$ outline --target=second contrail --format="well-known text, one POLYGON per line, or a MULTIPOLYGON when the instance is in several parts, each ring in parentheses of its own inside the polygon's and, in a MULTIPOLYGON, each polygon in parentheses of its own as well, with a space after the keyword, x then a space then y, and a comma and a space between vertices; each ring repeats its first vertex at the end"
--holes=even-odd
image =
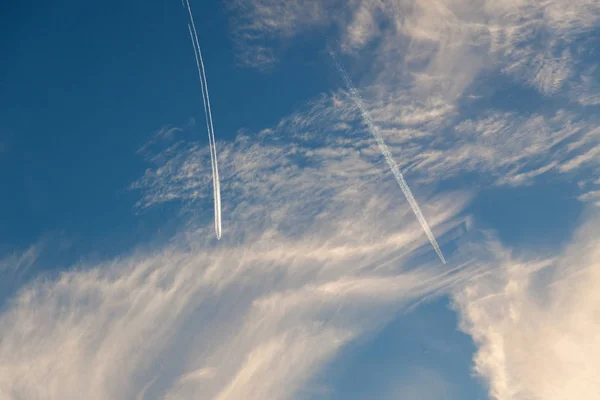
POLYGON ((209 139, 209 149, 211 160, 213 183, 214 214, 215 220, 215 230, 217 239, 220 239, 222 231, 221 224, 221 208, 220 185, 216 147, 210 102, 204 64, 191 8, 188 0, 185 0, 191 23, 188 27, 193 46, 199 78, 201 86, 205 116, 209 139))
POLYGON ((392 155, 384 141, 383 137, 373 122, 363 103, 361 96, 353 85, 351 80, 336 57, 335 53, 330 52, 336 67, 340 73, 350 93, 352 99, 359 110, 367 126, 369 131, 375 138, 380 150, 405 196, 431 244, 442 262, 445 264, 446 262, 442 252, 421 210, 392 155))

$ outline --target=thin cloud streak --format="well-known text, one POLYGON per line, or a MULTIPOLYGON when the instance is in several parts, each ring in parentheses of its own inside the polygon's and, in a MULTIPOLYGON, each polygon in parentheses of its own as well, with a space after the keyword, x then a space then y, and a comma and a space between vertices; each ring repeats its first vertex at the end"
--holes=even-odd
MULTIPOLYGON (((202 231, 184 231, 164 245, 137 251, 100 264, 81 264, 52 279, 39 280, 23 288, 0 318, 0 398, 94 399, 124 399, 147 398, 181 399, 198 398, 233 400, 292 399, 327 362, 353 339, 380 327, 406 306, 466 278, 468 271, 458 269, 449 273, 436 261, 413 267, 407 255, 425 243, 410 212, 399 213, 385 187, 374 179, 352 199, 345 195, 348 185, 340 185, 325 167, 315 171, 287 163, 291 179, 280 178, 286 186, 274 195, 272 182, 260 182, 245 173, 248 164, 238 162, 240 181, 253 185, 255 197, 232 213, 232 233, 215 249, 202 231), (249 209, 268 213, 274 225, 285 221, 301 227, 305 209, 290 211, 288 198, 299 198, 313 196, 318 210, 331 201, 338 214, 327 212, 300 231, 300 236, 290 237, 279 228, 266 232, 247 222, 249 209), (282 200, 265 209, 265 199, 270 195, 282 200), (314 190, 324 183, 330 187, 326 194, 314 190), (394 262, 379 268, 394 257, 394 262)), ((467 201, 445 196, 434 203, 442 211, 437 217, 454 226, 467 201)), ((255 150, 257 163, 251 170, 270 169, 269 147, 255 150)), ((226 174, 228 157, 247 157, 251 152, 241 145, 223 156, 226 174)), ((286 150, 289 158, 298 155, 298 147, 288 144, 276 148, 286 150)), ((233 199, 249 199, 242 192, 233 199)), ((276 169, 287 164, 276 160, 276 169)), ((169 178, 177 181, 176 170, 169 178)), ((361 173, 352 179, 366 179, 361 173)))
POLYGON ((192 27, 188 23, 188 28, 194 48, 194 52, 201 86, 204 109, 209 139, 209 145, 213 178, 213 195, 214 205, 215 229, 217 240, 221 238, 222 231, 221 216, 221 207, 220 184, 214 130, 207 83, 205 70, 197 33, 190 5, 188 0, 186 0, 187 7, 192 27))
POLYGON ((350 95, 355 104, 360 111, 364 120, 368 127, 369 132, 373 135, 376 140, 380 150, 389 166, 395 178, 408 201, 413 211, 442 263, 446 263, 444 256, 418 204, 398 167, 381 134, 371 119, 369 114, 363 104, 360 95, 352 83, 349 77, 341 65, 333 52, 330 53, 334 60, 336 67, 339 71, 350 93, 350 95))

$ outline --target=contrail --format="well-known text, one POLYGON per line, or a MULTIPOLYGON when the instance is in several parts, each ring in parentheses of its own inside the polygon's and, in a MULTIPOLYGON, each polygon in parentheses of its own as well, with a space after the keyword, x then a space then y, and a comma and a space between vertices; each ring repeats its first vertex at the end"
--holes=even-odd
POLYGON ((390 152, 381 134, 373 122, 363 103, 362 99, 349 77, 336 57, 335 53, 331 52, 331 56, 345 83, 355 104, 362 114, 363 119, 366 123, 370 132, 376 140, 379 148, 399 185, 403 192, 429 240, 441 261, 445 264, 446 262, 441 250, 422 213, 418 204, 390 152))
POLYGON ((213 178, 213 194, 214 204, 215 228, 217 239, 221 239, 221 207, 220 184, 218 169, 218 164, 211 109, 205 70, 197 33, 193 16, 189 2, 189 0, 185 0, 191 23, 191 28, 189 23, 188 28, 194 49, 195 58, 201 87, 205 116, 209 139, 209 147, 211 158, 211 162, 213 178))

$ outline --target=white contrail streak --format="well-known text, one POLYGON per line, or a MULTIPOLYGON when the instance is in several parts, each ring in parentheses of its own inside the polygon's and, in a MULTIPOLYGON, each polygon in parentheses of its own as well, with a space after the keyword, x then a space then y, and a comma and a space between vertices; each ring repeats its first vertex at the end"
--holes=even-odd
POLYGON ((220 197, 220 184, 218 174, 218 169, 216 154, 216 150, 214 142, 214 134, 212 130, 212 119, 209 114, 210 110, 207 106, 208 101, 205 92, 205 85, 195 40, 190 25, 188 24, 191 39, 194 47, 194 51, 201 87, 206 123, 209 139, 209 151, 211 158, 211 162, 213 181, 214 214, 215 216, 215 229, 217 238, 220 239, 221 235, 221 220, 220 197))
POLYGON ((348 75, 345 71, 333 51, 331 55, 346 85, 355 104, 360 111, 369 131, 373 135, 377 142, 378 146, 393 174, 409 203, 413 211, 421 225, 425 233, 441 261, 445 264, 446 262, 441 250, 425 218, 422 213, 418 204, 390 152, 381 134, 373 122, 363 103, 361 96, 353 85, 348 75))
POLYGON ((213 196, 214 202, 215 230, 217 239, 220 239, 222 231, 221 226, 221 207, 220 184, 218 169, 218 164, 211 109, 205 70, 197 33, 190 5, 189 0, 185 0, 191 23, 188 27, 193 46, 199 78, 201 86, 205 116, 209 139, 209 145, 213 178, 213 196))

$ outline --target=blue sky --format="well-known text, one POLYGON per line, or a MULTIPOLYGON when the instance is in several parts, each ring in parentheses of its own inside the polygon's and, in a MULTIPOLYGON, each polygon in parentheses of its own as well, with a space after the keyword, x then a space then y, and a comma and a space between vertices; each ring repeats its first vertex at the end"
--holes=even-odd
POLYGON ((594 399, 600 391, 595 375, 600 357, 598 207, 600 203, 600 76, 597 68, 600 7, 595 0, 553 1, 419 0, 234 0, 191 3, 206 66, 221 179, 223 239, 214 239, 211 168, 201 95, 185 11, 179 1, 8 2, 0 15, 0 150, 0 398, 181 399, 194 398, 235 399, 594 399), (441 264, 387 165, 327 51, 334 50, 364 99, 365 109, 391 150, 449 263, 441 264))
MULTIPOLYGON (((78 2, 66 1, 51 6, 43 2, 35 6, 14 2, 3 15, 6 33, 4 48, 11 61, 3 64, 2 135, 6 180, 11 183, 11 194, 3 210, 2 242, 22 246, 50 230, 65 229, 71 235, 101 235, 112 229, 115 235, 139 222, 130 211, 137 198, 125 190, 143 171, 145 165, 134 153, 156 131, 165 125, 185 125, 190 118, 200 118, 201 99, 186 25, 185 12, 177 2, 155 2, 151 4, 129 2, 101 3, 83 6, 78 2), (126 223, 115 229, 115 221, 125 219, 126 223)), ((322 91, 327 82, 308 65, 284 69, 269 75, 236 67, 224 4, 216 4, 207 9, 198 10, 210 23, 198 24, 200 36, 210 38, 202 48, 211 61, 211 98, 220 139, 232 139, 240 128, 256 130, 276 123, 278 118, 322 91), (282 85, 293 94, 280 96, 282 85), (277 98, 277 101, 261 101, 262 98, 277 98), (303 74, 307 80, 292 79, 303 74)), ((194 131, 200 141, 205 133, 200 124, 194 131)), ((291 56, 290 66, 298 64, 291 56)))

